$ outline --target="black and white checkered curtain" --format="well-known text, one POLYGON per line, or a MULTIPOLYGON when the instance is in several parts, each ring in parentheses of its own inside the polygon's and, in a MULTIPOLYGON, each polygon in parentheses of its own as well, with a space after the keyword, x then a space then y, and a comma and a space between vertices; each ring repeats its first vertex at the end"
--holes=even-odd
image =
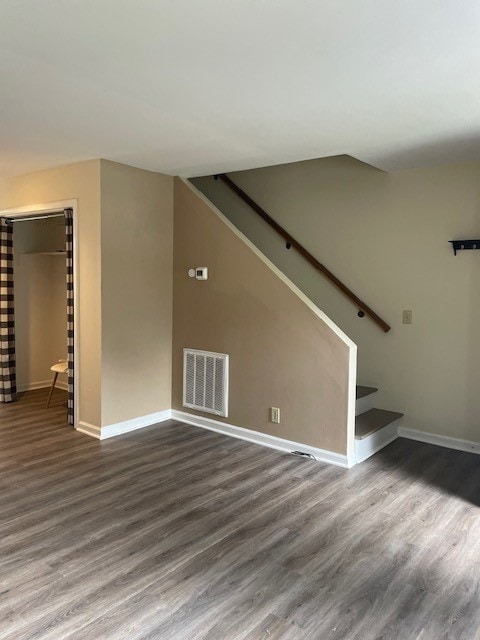
POLYGON ((11 221, 5 218, 0 218, 0 370, 0 402, 5 403, 15 401, 17 397, 16 389, 15 346, 14 303, 13 262, 13 225, 11 221))
POLYGON ((68 407, 67 411, 68 423, 74 425, 74 299, 73 276, 73 213, 72 209, 64 209, 65 218, 66 240, 66 272, 67 294, 67 347, 68 369, 68 407))

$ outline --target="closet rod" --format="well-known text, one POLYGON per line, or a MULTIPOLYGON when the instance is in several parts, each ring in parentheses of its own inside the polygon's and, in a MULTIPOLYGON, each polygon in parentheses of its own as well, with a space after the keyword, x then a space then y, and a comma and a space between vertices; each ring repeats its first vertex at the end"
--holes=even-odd
POLYGON ((29 221, 40 220, 49 218, 64 217, 64 213, 63 212, 61 213, 51 214, 41 215, 33 217, 24 217, 8 218, 12 223, 14 222, 29 221))

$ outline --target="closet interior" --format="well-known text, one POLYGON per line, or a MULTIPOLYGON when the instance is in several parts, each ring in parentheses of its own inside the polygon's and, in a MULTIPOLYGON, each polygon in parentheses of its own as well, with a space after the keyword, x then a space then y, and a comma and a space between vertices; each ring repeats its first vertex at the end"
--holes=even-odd
MULTIPOLYGON (((52 366, 67 358, 66 262, 65 239, 65 218, 63 212, 48 217, 26 220, 19 218, 13 221, 14 227, 13 256, 14 278, 16 365, 17 386, 18 392, 50 387, 53 377, 52 366)), ((55 386, 67 390, 67 375, 59 375, 55 386)), ((64 403, 67 398, 61 393, 64 403)), ((56 398, 54 390, 52 401, 56 398)))

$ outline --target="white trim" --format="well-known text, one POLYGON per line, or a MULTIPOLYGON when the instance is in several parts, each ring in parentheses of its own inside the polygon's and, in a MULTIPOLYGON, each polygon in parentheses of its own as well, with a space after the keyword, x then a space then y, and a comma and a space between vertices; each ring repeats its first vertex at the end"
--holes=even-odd
POLYGON ((161 423, 171 418, 171 410, 169 409, 164 411, 158 412, 140 417, 102 427, 100 433, 100 438, 101 440, 123 434, 146 427, 161 423))
POLYGON ((367 459, 385 447, 398 438, 398 425, 394 422, 361 439, 355 439, 355 456, 357 464, 367 459))
POLYGON ((409 439, 460 451, 480 454, 480 442, 473 441, 457 438, 424 432, 421 431, 400 426, 398 429, 398 436, 409 439))
POLYGON ((345 455, 330 451, 317 448, 271 435, 229 424, 219 421, 176 410, 171 410, 171 418, 190 425, 214 431, 229 436, 290 453, 297 450, 313 455, 317 461, 324 462, 347 468, 353 466, 354 460, 345 455))
POLYGON ((86 422, 80 421, 77 430, 92 437, 102 440, 173 419, 183 423, 213 431, 229 436, 290 453, 297 450, 313 455, 316 460, 347 468, 355 465, 355 460, 345 455, 321 449, 252 430, 228 424, 215 420, 175 410, 166 410, 160 412, 103 427, 99 427, 86 422))
POLYGON ((279 269, 227 218, 209 199, 186 178, 179 179, 203 202, 207 205, 210 209, 269 269, 321 320, 347 345, 349 352, 348 377, 347 422, 347 449, 348 467, 355 463, 355 414, 356 392, 357 362, 357 345, 279 269))
MULTIPOLYGON (((17 385, 18 392, 23 392, 41 389, 46 388, 50 388, 52 381, 51 379, 47 380, 17 385)), ((68 386, 67 382, 59 381, 57 380, 55 387, 63 390, 68 392, 68 386)))
POLYGON ((356 463, 355 450, 355 420, 356 398, 357 364, 357 348, 355 344, 353 348, 349 348, 348 381, 347 427, 347 449, 348 467, 352 466, 356 463))
POLYGON ((0 211, 0 216, 3 217, 15 218, 27 216, 31 214, 38 214, 61 213, 66 208, 73 208, 77 206, 77 199, 69 199, 71 200, 56 201, 45 203, 5 209, 0 211))
POLYGON ((78 239, 78 233, 79 229, 78 224, 78 199, 65 200, 6 209, 0 211, 0 217, 19 218, 37 214, 45 214, 58 212, 70 207, 73 212, 73 246, 74 256, 73 275, 74 297, 74 352, 75 356, 74 379, 74 429, 79 423, 80 376, 80 348, 79 295, 80 277, 78 239))
POLYGON ((76 427, 75 427, 77 431, 96 438, 100 440, 101 438, 101 431, 100 427, 83 421, 79 421, 76 427))

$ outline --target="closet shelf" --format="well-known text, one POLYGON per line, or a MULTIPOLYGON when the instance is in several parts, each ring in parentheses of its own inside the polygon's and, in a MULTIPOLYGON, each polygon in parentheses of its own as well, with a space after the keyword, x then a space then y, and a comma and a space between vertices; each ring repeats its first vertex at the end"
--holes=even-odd
POLYGON ((66 255, 66 251, 62 250, 57 250, 59 251, 38 251, 24 252, 24 255, 66 255))

